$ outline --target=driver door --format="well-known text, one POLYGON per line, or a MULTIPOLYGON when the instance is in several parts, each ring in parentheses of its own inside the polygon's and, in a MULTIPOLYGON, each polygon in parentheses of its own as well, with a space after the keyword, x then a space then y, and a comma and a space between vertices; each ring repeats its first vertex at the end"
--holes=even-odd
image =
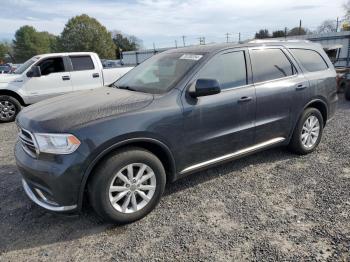
POLYGON ((186 142, 183 155, 189 156, 180 163, 183 173, 195 166, 199 167, 208 165, 215 162, 220 162, 226 156, 253 145, 254 141, 254 131, 256 102, 255 89, 251 82, 249 61, 246 49, 235 49, 218 54, 206 63, 193 80, 202 79, 216 79, 220 83, 221 89, 221 93, 214 95, 199 97, 195 100, 187 95, 184 100, 184 139, 186 142))
POLYGON ((30 103, 34 103, 45 99, 66 93, 72 91, 72 85, 70 77, 70 72, 67 72, 67 68, 64 62, 63 57, 49 57, 40 61, 35 65, 40 67, 41 73, 41 77, 27 77, 24 84, 24 88, 27 94, 30 98, 30 103))

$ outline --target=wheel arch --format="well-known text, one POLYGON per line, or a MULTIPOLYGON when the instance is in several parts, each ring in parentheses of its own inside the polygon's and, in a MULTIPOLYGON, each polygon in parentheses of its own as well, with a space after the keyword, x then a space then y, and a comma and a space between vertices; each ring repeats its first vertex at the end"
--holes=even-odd
POLYGON ((308 108, 315 108, 319 110, 323 118, 323 126, 325 126, 328 119, 328 106, 326 102, 321 99, 315 99, 311 101, 305 106, 303 111, 308 108))
POLYGON ((83 202, 86 197, 85 196, 86 189, 90 179, 92 178, 95 168, 105 159, 111 154, 120 149, 130 147, 137 147, 145 149, 149 151, 158 157, 162 163, 165 169, 167 178, 167 182, 173 182, 176 178, 176 170, 175 161, 171 152, 168 146, 162 142, 158 140, 151 138, 132 138, 115 144, 105 149, 100 153, 95 158, 88 167, 84 173, 82 182, 80 186, 79 195, 79 202, 78 207, 81 209, 83 205, 83 202))
POLYGON ((10 96, 16 99, 22 106, 26 106, 26 104, 23 99, 19 94, 14 91, 6 89, 0 89, 0 95, 5 95, 10 96))

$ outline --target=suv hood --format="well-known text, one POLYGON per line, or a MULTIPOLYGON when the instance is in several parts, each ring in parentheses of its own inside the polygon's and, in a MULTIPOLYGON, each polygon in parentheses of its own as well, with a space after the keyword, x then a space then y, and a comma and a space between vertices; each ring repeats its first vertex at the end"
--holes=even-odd
POLYGON ((153 100, 153 95, 149 94, 118 89, 116 88, 103 87, 92 90, 82 91, 60 96, 37 103, 26 108, 21 111, 17 118, 17 122, 22 128, 39 132, 65 132, 72 128, 92 121, 111 116, 115 116, 140 109, 150 104, 153 100))

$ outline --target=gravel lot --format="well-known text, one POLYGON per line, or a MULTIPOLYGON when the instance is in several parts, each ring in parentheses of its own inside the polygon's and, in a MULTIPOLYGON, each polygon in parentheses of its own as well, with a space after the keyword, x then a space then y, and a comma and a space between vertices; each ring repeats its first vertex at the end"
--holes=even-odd
POLYGON ((17 130, 14 124, 0 124, 0 261, 96 260, 136 261, 165 260, 190 261, 207 260, 211 261, 248 260, 350 260, 350 103, 341 99, 335 119, 328 124, 321 143, 316 152, 302 157, 291 154, 284 148, 273 149, 192 175, 169 186, 159 206, 152 213, 142 220, 126 226, 115 226, 101 223, 90 210, 79 216, 68 217, 49 213, 31 203, 25 195, 21 187, 20 176, 16 168, 13 153, 17 130))

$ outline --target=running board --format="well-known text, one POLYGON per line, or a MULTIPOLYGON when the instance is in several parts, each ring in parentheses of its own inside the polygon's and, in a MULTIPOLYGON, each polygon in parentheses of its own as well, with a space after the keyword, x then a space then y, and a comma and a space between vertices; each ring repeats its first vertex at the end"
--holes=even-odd
POLYGON ((282 137, 278 137, 255 145, 229 154, 200 163, 194 165, 186 168, 180 172, 180 174, 184 174, 207 166, 227 160, 233 158, 249 153, 256 151, 265 147, 273 145, 281 142, 285 140, 286 139, 282 137))

